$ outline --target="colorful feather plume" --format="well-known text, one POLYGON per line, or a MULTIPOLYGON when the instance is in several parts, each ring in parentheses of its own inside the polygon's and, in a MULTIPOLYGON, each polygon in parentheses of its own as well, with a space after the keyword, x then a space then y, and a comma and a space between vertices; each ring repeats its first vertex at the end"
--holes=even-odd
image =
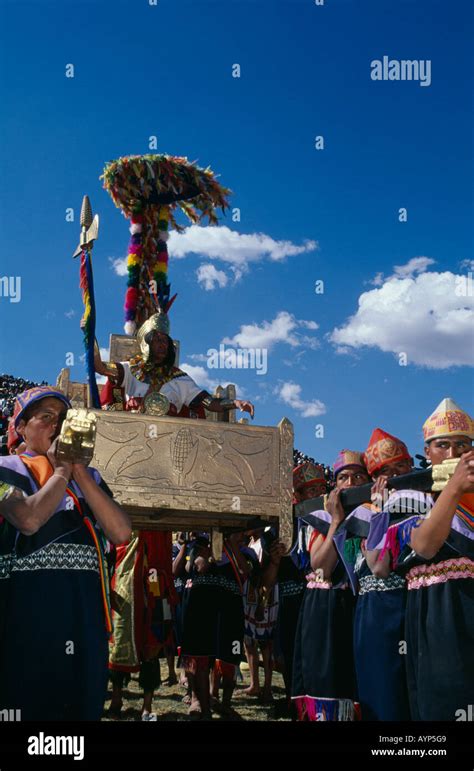
POLYGON ((90 250, 83 247, 81 254, 80 281, 80 285, 84 307, 84 311, 82 322, 86 360, 86 368, 92 404, 93 408, 100 408, 100 400, 95 371, 94 360, 94 349, 96 316, 94 290, 92 264, 90 250))
POLYGON ((185 229, 175 221, 174 212, 178 206, 193 224, 200 223, 206 217, 211 225, 217 223, 216 209, 220 207, 224 213, 228 205, 229 190, 219 184, 210 168, 202 169, 184 158, 165 155, 125 156, 106 165, 102 179, 115 204, 131 222, 130 230, 131 236, 127 259, 128 280, 124 306, 125 314, 125 332, 130 335, 136 332, 137 327, 160 308, 166 313, 175 298, 170 299, 170 285, 168 281, 168 232, 170 225, 179 231, 185 229))

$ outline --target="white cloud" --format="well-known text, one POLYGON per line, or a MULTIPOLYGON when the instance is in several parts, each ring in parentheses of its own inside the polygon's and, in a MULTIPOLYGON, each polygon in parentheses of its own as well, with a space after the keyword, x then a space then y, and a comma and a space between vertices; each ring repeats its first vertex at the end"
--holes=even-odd
POLYGON ((225 287, 228 282, 228 275, 223 271, 217 270, 213 264, 203 264, 197 269, 196 274, 198 279, 198 283, 207 291, 213 290, 217 285, 221 288, 225 287))
POLYGON ((474 260, 470 259, 464 259, 460 264, 460 268, 470 272, 474 272, 474 260))
POLYGON ((297 366, 299 371, 307 371, 307 367, 304 363, 304 358, 308 350, 302 349, 301 350, 292 352, 292 359, 283 359, 282 364, 286 366, 293 367, 297 366))
POLYGON ((430 265, 434 264, 435 261, 430 258, 421 256, 410 259, 405 265, 399 266, 394 266, 394 276, 401 278, 409 278, 417 274, 425 272, 430 265))
POLYGON ((297 245, 287 240, 278 241, 263 233, 242 234, 224 225, 217 227, 203 227, 196 225, 192 225, 179 234, 175 230, 170 233, 169 246, 170 254, 177 258, 183 258, 190 254, 198 254, 227 263, 241 267, 245 266, 250 262, 260 261, 267 258, 272 261, 281 261, 288 257, 315 250, 319 247, 315 240, 305 240, 303 245, 297 245))
POLYGON ((346 346, 340 345, 336 347, 336 353, 341 354, 356 356, 354 349, 353 349, 348 346, 346 346))
MULTIPOLYGON (((410 278, 417 274, 425 272, 430 265, 434 264, 435 261, 431 258, 420 256, 411 259, 404 265, 398 265, 394 266, 392 276, 399 278, 410 278)), ((373 279, 368 282, 370 285, 381 287, 386 279, 383 272, 378 272, 373 279)))
MULTIPOLYGON (((247 272, 251 263, 267 260, 278 263, 289 257, 317 250, 319 244, 314 240, 306 239, 300 246, 288 240, 277 240, 263 233, 239 233, 224 225, 217 227, 193 225, 184 229, 182 233, 171 231, 168 243, 169 253, 172 258, 181 259, 193 254, 224 263, 231 272, 234 283, 240 280, 243 274, 247 272)), ((226 286, 230 276, 222 270, 210 270, 210 265, 201 265, 197 272, 198 282, 207 290, 226 286)), ((126 257, 117 259, 109 256, 110 262, 115 273, 120 276, 127 276, 126 257)))
POLYGON ((460 282, 467 280, 450 272, 424 272, 429 258, 416 258, 404 266, 398 266, 396 274, 386 279, 380 287, 363 293, 359 298, 359 306, 356 312, 342 327, 334 329, 330 336, 331 341, 338 347, 338 353, 344 353, 344 347, 355 349, 365 346, 396 354, 405 353, 409 364, 415 364, 434 369, 445 369, 449 367, 474 364, 474 350, 472 330, 474 319, 474 298, 465 290, 460 282))
POLYGON ((260 325, 256 324, 246 324, 242 325, 239 332, 231 338, 223 338, 223 343, 236 346, 240 348, 260 348, 269 350, 278 343, 285 343, 294 348, 304 345, 311 347, 319 346, 318 339, 298 334, 298 328, 310 324, 312 329, 317 329, 318 325, 314 322, 307 322, 296 319, 292 314, 281 310, 271 322, 265 321, 260 325))
POLYGON ((127 276, 128 271, 127 270, 127 257, 121 258, 115 258, 109 257, 108 259, 111 264, 114 271, 118 276, 127 276))
POLYGON ((74 309, 70 309, 70 310, 64 313, 65 317, 69 318, 70 319, 76 315, 76 313, 74 309))
POLYGON ((368 282, 372 285, 377 286, 381 286, 383 283, 384 279, 384 275, 382 272, 378 272, 373 279, 368 282))
POLYGON ((208 358, 209 357, 205 354, 189 354, 188 353, 187 358, 192 360, 195 361, 207 362, 208 358))
POLYGON ((276 387, 275 392, 281 401, 287 404, 298 412, 300 412, 302 417, 316 417, 325 414, 327 410, 323 402, 317 399, 305 401, 301 398, 301 386, 293 382, 285 382, 276 387))
POLYGON ((203 390, 207 390, 209 393, 213 394, 217 386, 222 386, 224 387, 230 384, 234 384, 236 387, 237 398, 242 398, 244 394, 244 388, 238 387, 235 381, 214 379, 214 378, 210 376, 209 370, 202 366, 185 363, 180 364, 180 368, 188 374, 203 390))

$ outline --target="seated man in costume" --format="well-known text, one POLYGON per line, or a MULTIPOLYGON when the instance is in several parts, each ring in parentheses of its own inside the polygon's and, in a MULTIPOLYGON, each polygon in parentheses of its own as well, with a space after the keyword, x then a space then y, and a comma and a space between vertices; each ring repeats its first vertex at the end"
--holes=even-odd
POLYGON ((205 418, 204 409, 220 413, 236 409, 249 412, 253 419, 254 408, 251 402, 247 401, 215 398, 196 384, 191 377, 174 365, 175 357, 174 345, 169 333, 169 321, 167 313, 161 309, 141 325, 136 336, 142 352, 127 362, 102 362, 97 344, 95 351, 95 368, 98 373, 106 376, 110 379, 104 389, 101 400, 103 405, 111 405, 116 409, 134 410, 154 414, 165 414, 183 417, 205 418))

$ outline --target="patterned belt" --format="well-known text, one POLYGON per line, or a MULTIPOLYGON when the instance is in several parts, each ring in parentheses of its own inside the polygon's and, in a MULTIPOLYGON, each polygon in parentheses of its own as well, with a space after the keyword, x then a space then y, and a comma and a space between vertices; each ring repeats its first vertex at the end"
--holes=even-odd
POLYGON ((199 586, 215 586, 220 587, 235 594, 241 595, 241 591, 237 583, 222 576, 205 574, 201 575, 198 574, 191 579, 186 580, 185 588, 188 589, 199 586))
POLYGON ((89 570, 99 572, 99 565, 95 546, 90 545, 72 544, 52 543, 27 556, 19 557, 15 554, 8 555, 8 563, 4 558, 0 558, 0 578, 7 578, 15 572, 22 571, 55 570, 89 570))
POLYGON ((386 579, 378 578, 373 575, 364 576, 359 579, 359 595, 362 595, 372 591, 390 591, 405 588, 405 579, 395 573, 393 573, 386 579))
POLYGON ((451 580, 471 578, 474 578, 474 562, 467 558, 462 558, 450 559, 434 564, 428 564, 417 566, 411 569, 407 575, 407 582, 409 590, 417 589, 440 583, 445 583, 451 580))
POLYGON ((339 585, 334 586, 332 582, 321 579, 317 573, 313 572, 306 576, 307 584, 307 589, 330 589, 334 588, 341 589, 345 589, 349 588, 349 584, 347 582, 339 585))
POLYGON ((278 584, 280 597, 295 596, 303 592, 304 588, 304 583, 292 580, 288 580, 286 581, 280 581, 278 584))

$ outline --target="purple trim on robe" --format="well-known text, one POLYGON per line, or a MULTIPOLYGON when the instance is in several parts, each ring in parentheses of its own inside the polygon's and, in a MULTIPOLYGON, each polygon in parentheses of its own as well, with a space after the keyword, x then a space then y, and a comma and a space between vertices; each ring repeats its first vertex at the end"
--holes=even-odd
MULTIPOLYGON (((344 548, 347 537, 347 528, 344 528, 334 536, 334 542, 340 558, 346 570, 354 595, 357 595, 359 588, 359 582, 358 577, 354 570, 354 566, 346 561, 344 557, 344 548)), ((366 523, 371 521, 375 515, 373 511, 362 504, 355 509, 345 518, 344 522, 346 523, 352 519, 357 519, 366 523)))
POLYGON ((6 456, 0 457, 0 466, 7 468, 16 472, 29 479, 31 479, 24 464, 21 460, 19 456, 15 455, 6 456))
MULTIPOLYGON (((332 519, 331 514, 327 511, 323 509, 324 510, 316 510, 310 513, 305 515, 306 516, 313 516, 326 522, 330 525, 332 519)), ((300 518, 304 520, 304 517, 300 518)))
MULTIPOLYGON (((421 517, 426 516, 431 510, 435 502, 433 498, 430 494, 412 490, 401 490, 393 493, 390 497, 387 503, 386 509, 390 510, 391 505, 398 499, 403 498, 411 498, 416 500, 421 504, 419 513, 421 517)), ((451 527, 452 530, 474 541, 474 533, 460 517, 454 516, 451 527)), ((407 513, 407 518, 414 515, 408 515, 407 513)))
POLYGON ((459 516, 455 515, 452 522, 451 529, 452 530, 470 539, 470 540, 474 540, 474 532, 467 525, 459 516))
POLYGON ((407 511, 407 517, 418 513, 421 516, 426 516, 431 510, 434 504, 434 500, 430 494, 415 490, 405 489, 392 492, 382 510, 391 513, 397 510, 395 503, 402 499, 410 499, 416 501, 420 506, 414 506, 415 511, 408 513, 407 511))
POLYGON ((375 512, 371 522, 370 529, 366 544, 367 550, 374 550, 381 547, 381 543, 388 529, 390 515, 388 511, 382 511, 376 514, 375 512))
MULTIPOLYGON (((18 473, 30 481, 34 491, 37 492, 39 488, 33 476, 29 471, 27 467, 19 456, 15 455, 0 457, 0 466, 7 468, 18 473)), ((101 476, 98 470, 89 466, 87 470, 89 474, 98 485, 101 481, 101 476)), ((84 499, 84 496, 77 483, 72 480, 68 483, 71 488, 79 498, 84 499)), ((54 514, 66 508, 66 500, 69 496, 65 494, 54 511, 54 514)))
MULTIPOLYGON (((347 562, 344 557, 344 548, 347 537, 347 529, 345 528, 335 534, 333 540, 340 559, 344 566, 354 595, 357 595, 359 587, 359 581, 354 569, 353 565, 347 562)), ((345 518, 344 523, 353 518, 354 518, 366 521, 371 518, 372 512, 363 505, 359 506, 345 518)))
MULTIPOLYGON (((317 510, 298 519, 305 521, 305 517, 316 517, 330 525, 332 520, 331 514, 325 510, 317 510)), ((333 542, 338 553, 339 557, 343 563, 343 564, 346 569, 346 564, 342 559, 338 548, 336 542, 336 536, 333 537, 333 542)), ((346 580, 342 580, 336 584, 333 584, 332 588, 338 588, 344 584, 346 580)), ((311 526, 317 529, 317 522, 311 526)), ((336 569, 338 563, 336 563, 334 570, 336 569)))
POLYGON ((374 515, 374 511, 366 506, 364 504, 360 505, 346 517, 344 521, 346 522, 350 519, 355 518, 366 522, 370 522, 370 521, 374 515))
POLYGON ((401 524, 416 515, 423 517, 430 511, 433 505, 433 500, 431 495, 419 491, 411 490, 402 490, 391 493, 382 511, 375 515, 372 520, 369 535, 367 541, 367 550, 381 549, 383 545, 383 541, 389 526, 390 514, 397 511, 396 503, 404 499, 411 499, 420 505, 413 507, 419 510, 411 513, 407 512, 404 518, 399 524, 401 524))
POLYGON ((340 560, 343 564, 350 583, 351 588, 355 596, 358 592, 358 579, 354 571, 353 566, 344 559, 344 547, 347 535, 347 531, 344 529, 335 534, 333 538, 333 541, 340 560))

